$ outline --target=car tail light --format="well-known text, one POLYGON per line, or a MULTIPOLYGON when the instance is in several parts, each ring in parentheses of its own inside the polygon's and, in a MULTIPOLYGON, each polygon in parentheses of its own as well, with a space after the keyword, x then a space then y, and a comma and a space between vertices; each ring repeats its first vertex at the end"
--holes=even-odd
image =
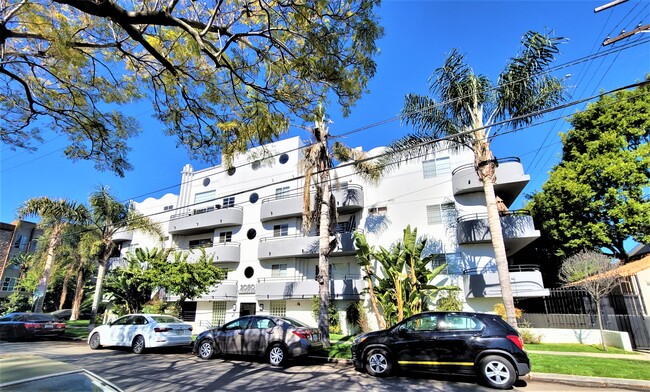
POLYGON ((171 328, 165 328, 155 327, 154 330, 156 332, 166 332, 171 330, 171 328))
POLYGON ((295 331, 294 329, 293 334, 295 335, 302 339, 308 339, 311 334, 311 333, 304 331, 295 331))
POLYGON ((26 323, 24 324, 25 328, 40 328, 40 325, 36 323, 26 323))
POLYGON ((507 335, 507 338, 513 342, 519 349, 523 350, 524 348, 524 343, 522 338, 518 335, 507 335))

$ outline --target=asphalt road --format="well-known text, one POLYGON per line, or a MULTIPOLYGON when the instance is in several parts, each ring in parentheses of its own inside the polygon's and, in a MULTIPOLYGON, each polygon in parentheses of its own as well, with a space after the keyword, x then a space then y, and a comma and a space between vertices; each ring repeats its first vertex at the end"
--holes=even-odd
MULTIPOLYGON (((424 374, 400 374, 382 380, 354 370, 352 366, 339 364, 321 364, 311 360, 294 361, 284 368, 274 368, 260 361, 248 361, 240 358, 216 359, 205 361, 193 356, 189 351, 176 349, 150 352, 140 355, 133 354, 127 349, 104 348, 93 352, 84 342, 57 341, 53 340, 30 342, 0 342, 0 354, 27 354, 38 355, 87 369, 115 384, 127 392, 137 392, 154 391, 158 392, 207 391, 352 391, 495 391, 476 384, 473 378, 442 377, 424 374)), ((593 387, 570 386, 545 382, 520 380, 514 387, 514 391, 538 392, 567 391, 594 391, 593 387)), ((607 388, 599 391, 624 391, 607 388)))

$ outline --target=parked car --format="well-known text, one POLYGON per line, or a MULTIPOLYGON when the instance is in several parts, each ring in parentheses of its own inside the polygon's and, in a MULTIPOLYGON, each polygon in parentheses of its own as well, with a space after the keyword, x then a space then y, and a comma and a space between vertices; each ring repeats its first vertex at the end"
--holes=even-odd
POLYGON ((529 359, 523 347, 523 341, 518 332, 500 317, 496 315, 464 312, 424 312, 406 319, 389 329, 363 334, 357 337, 351 346, 353 363, 357 369, 365 369, 370 375, 382 377, 390 374, 393 369, 397 367, 409 370, 422 370, 441 373, 476 375, 487 386, 498 389, 506 389, 511 387, 518 377, 526 375, 531 371, 529 359))
MULTIPOLYGON (((59 320, 69 320, 72 314, 72 309, 62 309, 54 311, 49 313, 59 320)), ((90 312, 86 311, 81 311, 79 314, 79 319, 88 319, 90 315, 90 312)))
POLYGON ((272 366, 282 366, 288 358, 293 358, 305 355, 323 347, 318 329, 307 326, 301 322, 287 317, 265 316, 255 315, 257 316, 245 316, 234 320, 220 327, 204 331, 198 335, 193 349, 194 353, 203 359, 209 359, 216 355, 249 355, 265 357, 272 366))
POLYGON ((192 326, 174 317, 167 315, 145 314, 130 314, 119 318, 110 323, 94 328, 89 335, 88 342, 91 349, 97 349, 103 346, 122 346, 131 347, 133 352, 137 354, 143 353, 146 348, 154 348, 176 346, 189 346, 192 341, 192 326))
POLYGON ((65 323, 59 321, 50 314, 42 313, 35 313, 18 312, 8 314, 0 318, 0 339, 7 339, 11 340, 20 339, 30 339, 38 337, 53 337, 62 336, 65 331, 65 323))

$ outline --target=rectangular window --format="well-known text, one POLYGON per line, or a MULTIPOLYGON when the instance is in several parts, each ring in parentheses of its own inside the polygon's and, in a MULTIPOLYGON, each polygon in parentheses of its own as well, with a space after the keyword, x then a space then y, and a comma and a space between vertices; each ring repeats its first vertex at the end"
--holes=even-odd
POLYGON ((208 191, 195 194, 194 201, 194 203, 200 203, 211 200, 215 199, 216 195, 216 190, 211 190, 213 191, 208 191))
POLYGON ((288 236, 288 224, 281 224, 279 225, 274 225, 274 232, 273 236, 276 237, 288 236))
POLYGON ((223 208, 227 208, 234 207, 235 203, 235 197, 233 196, 231 197, 227 197, 223 198, 223 208))
POLYGON ((457 275, 462 274, 462 258, 460 253, 440 253, 442 254, 437 254, 432 262, 432 270, 445 263, 447 264, 446 269, 441 272, 442 274, 457 275))
POLYGON ((290 187, 287 186, 287 187, 276 188, 275 193, 275 195, 276 199, 280 199, 283 198, 288 197, 289 193, 290 187))
POLYGON ((381 207, 372 207, 368 209, 368 214, 372 215, 373 214, 381 214, 385 215, 387 212, 387 207, 385 206, 381 207))
POLYGON ((168 211, 173 210, 174 206, 173 208, 173 205, 167 205, 169 206, 164 206, 163 209, 163 211, 168 211))
POLYGON ((224 243, 231 242, 232 240, 232 231, 227 231, 229 232, 221 232, 219 235, 219 243, 224 243))
POLYGON ((427 220, 429 225, 441 224, 449 222, 454 217, 455 213, 455 203, 447 203, 445 204, 431 205, 427 206, 427 220))
POLYGON ((285 317, 286 315, 286 301, 280 300, 282 301, 270 301, 270 315, 280 317, 285 317))
POLYGON ((225 323, 226 305, 226 301, 214 301, 212 308, 212 318, 211 322, 213 326, 220 326, 225 323))
POLYGON ((451 173, 451 169, 449 157, 443 157, 423 162, 423 176, 425 179, 432 178, 440 176, 451 173))
POLYGON ((273 264, 272 267, 272 277, 286 277, 287 275, 287 264, 273 264))
POLYGON ((1 291, 6 292, 13 292, 16 284, 17 280, 15 277, 5 277, 2 283, 2 286, 1 291))
POLYGON ((189 240, 189 248, 192 249, 211 247, 213 246, 213 242, 211 238, 210 238, 205 239, 189 240))

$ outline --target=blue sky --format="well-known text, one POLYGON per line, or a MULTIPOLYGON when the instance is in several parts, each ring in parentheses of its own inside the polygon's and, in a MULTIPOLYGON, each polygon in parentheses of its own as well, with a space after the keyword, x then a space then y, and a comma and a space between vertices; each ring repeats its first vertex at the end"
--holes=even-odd
MULTIPOLYGON (((350 146, 362 146, 365 150, 384 145, 410 131, 394 121, 360 130, 358 129, 394 118, 402 107, 404 96, 409 93, 427 94, 427 81, 433 70, 441 65, 447 53, 456 48, 463 53, 475 72, 488 75, 494 82, 508 59, 518 51, 521 37, 528 30, 542 31, 553 30, 555 35, 568 38, 568 42, 562 45, 556 64, 568 64, 577 59, 611 50, 613 46, 601 47, 606 36, 617 36, 623 28, 630 32, 638 23, 647 24, 650 20, 650 6, 648 2, 630 1, 596 14, 593 9, 609 1, 395 1, 385 0, 378 12, 386 35, 377 43, 382 52, 377 56, 377 73, 369 85, 370 93, 357 102, 349 117, 343 118, 335 107, 329 109, 333 123, 329 133, 336 135, 351 133, 342 140, 350 146)), ((85 202, 89 194, 100 185, 109 185, 118 199, 142 201, 147 197, 159 197, 168 192, 178 193, 181 168, 188 162, 199 168, 211 165, 189 160, 184 148, 177 148, 173 137, 164 136, 158 123, 153 118, 149 103, 141 102, 126 108, 141 121, 143 132, 131 145, 130 159, 135 169, 122 178, 108 173, 95 172, 92 162, 73 162, 64 158, 65 136, 44 134, 45 141, 36 152, 13 151, 6 145, 0 146, 0 222, 9 222, 15 219, 15 211, 22 201, 38 196, 59 197, 85 202)), ((556 76, 570 75, 566 83, 568 100, 576 100, 642 80, 650 70, 650 44, 646 43, 558 70, 556 76)), ((496 157, 519 156, 532 180, 523 193, 530 193, 540 188, 552 166, 557 163, 561 147, 557 134, 568 129, 566 121, 559 119, 497 138, 492 145, 496 157)), ((586 103, 549 114, 547 120, 565 116, 585 108, 586 103)), ((615 44, 614 48, 650 38, 647 32, 615 44)), ((304 131, 297 129, 286 135, 308 137, 304 131)), ((519 208, 524 200, 521 195, 513 207, 519 208)))

